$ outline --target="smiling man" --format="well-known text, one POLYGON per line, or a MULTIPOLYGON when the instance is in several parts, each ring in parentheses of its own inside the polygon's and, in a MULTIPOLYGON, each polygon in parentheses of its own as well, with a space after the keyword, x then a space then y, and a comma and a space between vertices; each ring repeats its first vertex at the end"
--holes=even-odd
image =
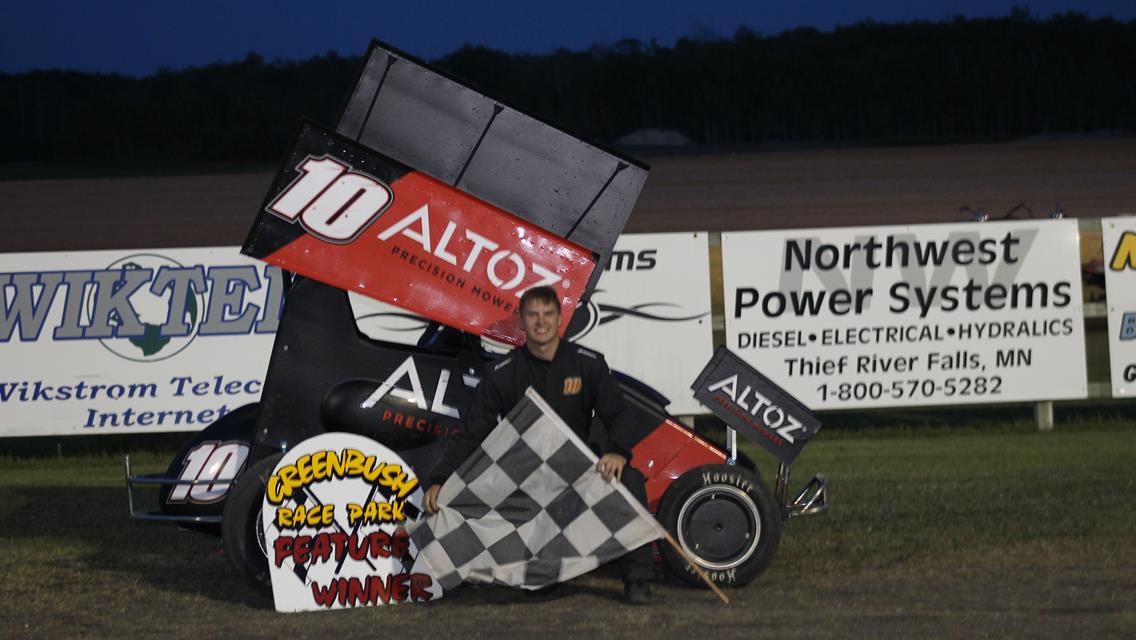
MULTIPOLYGON (((561 338, 559 332, 562 319, 559 298, 551 287, 533 287, 522 296, 520 310, 526 343, 491 366, 464 418, 462 432, 449 439, 446 452, 430 474, 424 504, 428 513, 436 513, 441 484, 477 447, 498 423, 499 416, 504 416, 518 403, 528 387, 532 386, 574 432, 586 443, 593 415, 598 417, 607 430, 607 449, 600 454, 597 468, 606 480, 620 480, 643 505, 647 502, 643 475, 630 465, 632 441, 630 425, 626 424, 622 393, 602 355, 561 338)), ((651 599, 649 582, 654 572, 649 544, 631 552, 619 560, 627 602, 646 605, 651 599)))

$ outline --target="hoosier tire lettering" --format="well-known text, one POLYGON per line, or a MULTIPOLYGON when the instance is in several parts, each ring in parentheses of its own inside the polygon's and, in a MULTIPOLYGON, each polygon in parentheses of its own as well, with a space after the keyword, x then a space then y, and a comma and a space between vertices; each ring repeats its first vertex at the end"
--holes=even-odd
MULTIPOLYGON (((769 492, 754 472, 738 466, 721 464, 698 467, 687 471, 670 486, 662 498, 658 518, 685 551, 715 583, 721 586, 742 586, 752 581, 767 567, 778 547, 781 533, 781 512, 769 492)), ((660 550, 667 567, 689 585, 698 586, 702 581, 684 557, 668 545, 661 545, 660 550)))

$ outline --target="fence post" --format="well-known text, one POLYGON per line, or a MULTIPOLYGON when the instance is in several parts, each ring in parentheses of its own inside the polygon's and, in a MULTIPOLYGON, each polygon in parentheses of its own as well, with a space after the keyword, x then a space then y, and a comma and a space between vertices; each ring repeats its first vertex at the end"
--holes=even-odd
POLYGON ((1041 401, 1036 403, 1034 407, 1035 411, 1035 419, 1039 431, 1045 432, 1052 431, 1054 423, 1053 414, 1053 401, 1041 401))

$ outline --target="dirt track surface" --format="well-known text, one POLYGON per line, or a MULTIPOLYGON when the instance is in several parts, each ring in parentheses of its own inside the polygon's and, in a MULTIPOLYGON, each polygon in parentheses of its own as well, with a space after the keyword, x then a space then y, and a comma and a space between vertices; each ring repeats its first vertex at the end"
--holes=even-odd
MULTIPOLYGON (((1037 216, 1047 216, 1060 203, 1069 217, 1101 217, 1136 212, 1136 137, 943 146, 796 151, 647 158, 654 168, 627 228, 627 232, 712 231, 910 223, 952 222, 960 207, 983 208, 996 218, 1021 201, 1027 203, 1037 216)), ((180 177, 50 180, 0 182, 0 200, 4 221, 0 252, 234 245, 242 242, 271 180, 268 172, 180 177)))

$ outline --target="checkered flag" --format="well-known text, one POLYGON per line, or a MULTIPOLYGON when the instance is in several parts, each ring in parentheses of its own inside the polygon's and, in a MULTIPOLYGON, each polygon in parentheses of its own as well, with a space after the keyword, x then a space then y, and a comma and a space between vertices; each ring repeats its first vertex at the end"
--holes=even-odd
POLYGON ((607 482, 596 469, 597 458, 531 387, 519 403, 444 484, 439 495, 440 511, 435 515, 407 525, 411 539, 420 551, 415 570, 428 572, 447 590, 464 581, 536 589, 572 579, 666 534, 662 528, 619 481, 607 482))

